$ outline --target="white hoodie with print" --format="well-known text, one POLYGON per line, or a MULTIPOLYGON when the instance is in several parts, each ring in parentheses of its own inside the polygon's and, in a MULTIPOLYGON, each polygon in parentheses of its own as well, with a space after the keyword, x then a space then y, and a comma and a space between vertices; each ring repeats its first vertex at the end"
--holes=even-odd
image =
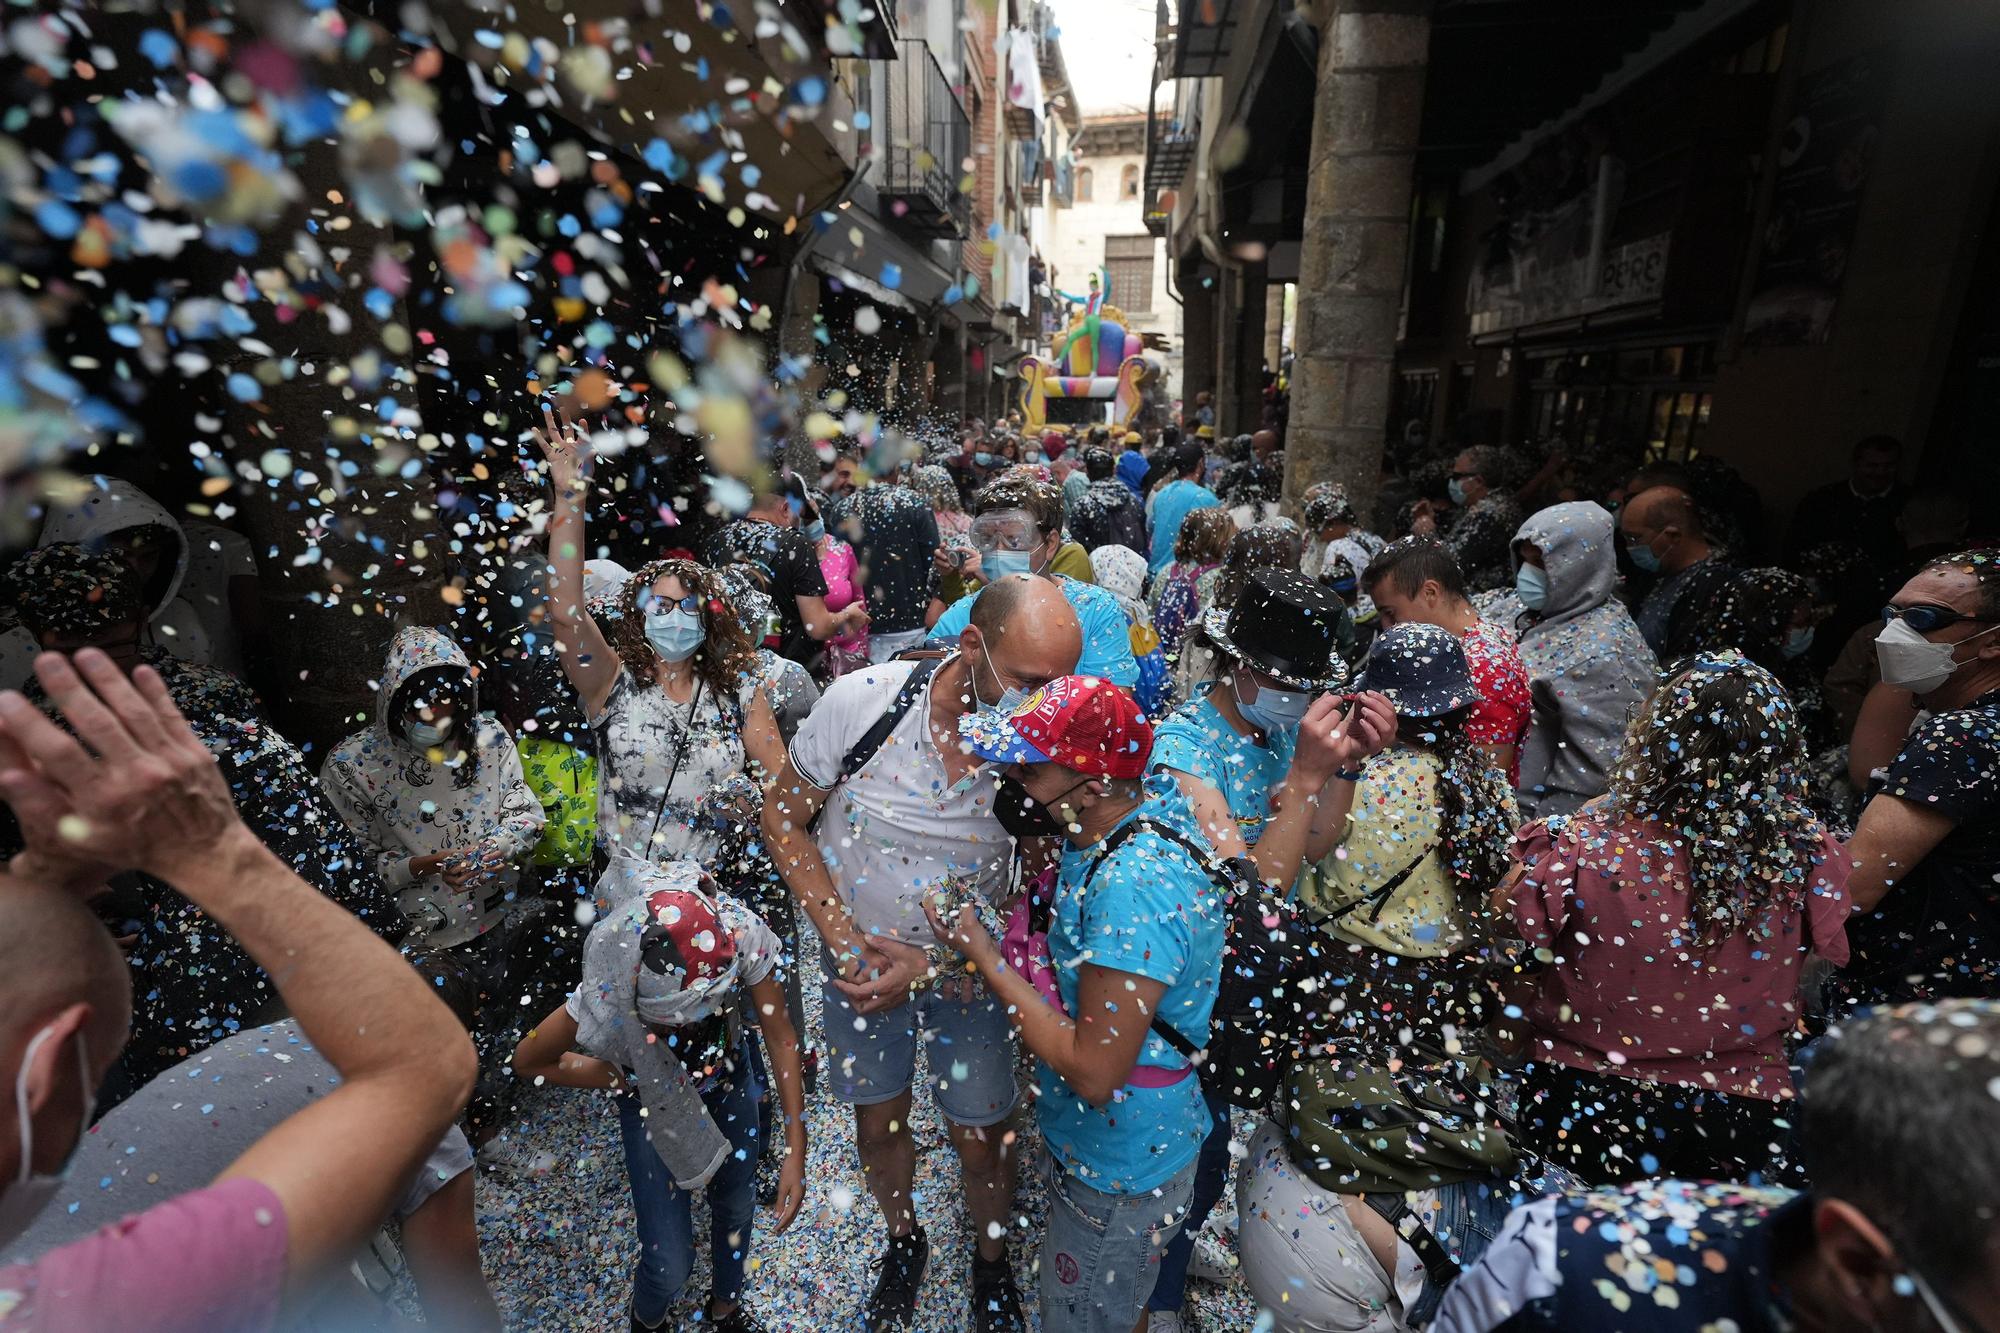
POLYGON ((371 725, 340 742, 324 763, 320 781, 332 805, 376 858, 378 875, 399 897, 401 908, 429 947, 446 947, 467 942, 499 922, 519 887, 519 870, 540 838, 545 818, 542 806, 526 782, 513 740, 490 714, 475 715, 475 751, 456 761, 435 763, 427 752, 391 730, 392 706, 399 691, 418 673, 441 667, 471 674, 466 655, 448 635, 430 628, 405 627, 392 640, 377 691, 377 703, 371 725), (449 889, 441 872, 418 878, 411 871, 411 859, 475 846, 485 852, 496 868, 491 877, 463 891, 449 889))

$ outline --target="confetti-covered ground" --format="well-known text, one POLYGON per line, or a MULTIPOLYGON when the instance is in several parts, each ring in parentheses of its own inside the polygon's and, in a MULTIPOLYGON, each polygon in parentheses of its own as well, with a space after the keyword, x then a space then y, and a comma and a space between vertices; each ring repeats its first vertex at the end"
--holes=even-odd
MULTIPOLYGON (((632 1211, 614 1111, 591 1094, 565 1089, 530 1089, 524 1094, 500 1155, 526 1165, 483 1168, 477 1185, 482 1255, 488 1278, 512 1328, 598 1330, 624 1326, 634 1245, 632 1211)), ((885 1243, 878 1209, 866 1193, 855 1150, 851 1112, 821 1091, 809 1098, 808 1201, 790 1230, 781 1237, 758 1233, 752 1248, 749 1305, 772 1333, 859 1328, 858 1311, 874 1280, 874 1262, 885 1243)), ((969 1326, 966 1305, 967 1258, 971 1244, 954 1152, 935 1112, 920 1092, 912 1119, 918 1157, 914 1194, 917 1213, 932 1242, 932 1258, 913 1329, 929 1333, 954 1333, 969 1326)), ((1016 1270, 1034 1327, 1033 1241, 1043 1233, 1043 1193, 1033 1168, 1040 1146, 1026 1107, 1019 1117, 1024 1166, 1016 1204, 1027 1219, 1015 1247, 1016 1270)), ((1203 1330, 1251 1330, 1256 1308, 1239 1280, 1222 1286, 1192 1279, 1189 1298, 1203 1330)), ((707 1256, 702 1254, 670 1327, 696 1326, 707 1283, 707 1256)), ((1233 1231, 1233 1200, 1228 1192, 1208 1224, 1213 1233, 1233 1231)), ((809 1027, 818 1034, 817 980, 813 974, 806 989, 809 1027)), ((706 1236, 706 1222, 697 1211, 695 1234, 706 1236)))

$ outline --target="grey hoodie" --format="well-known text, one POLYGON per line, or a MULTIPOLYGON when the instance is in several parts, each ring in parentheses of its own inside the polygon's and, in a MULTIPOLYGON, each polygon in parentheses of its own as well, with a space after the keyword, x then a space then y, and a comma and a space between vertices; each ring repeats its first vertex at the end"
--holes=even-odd
MULTIPOLYGON (((39 547, 71 542, 96 551, 115 534, 154 525, 170 533, 172 569, 149 605, 148 627, 153 641, 180 660, 206 665, 212 662, 211 642, 194 607, 180 594, 191 561, 186 531, 167 509, 128 481, 100 476, 84 478, 81 491, 52 501, 37 543, 39 547)), ((25 629, 17 626, 0 640, 0 688, 20 688, 28 681, 39 645, 25 629)))
POLYGON ((1617 575, 1612 514, 1593 502, 1569 502, 1538 511, 1519 527, 1513 541, 1531 543, 1542 551, 1550 594, 1540 612, 1530 612, 1512 590, 1483 595, 1476 601, 1482 618, 1518 635, 1521 657, 1529 674, 1534 706, 1533 722, 1521 755, 1520 797, 1523 815, 1532 818, 1570 812, 1604 791, 1629 723, 1652 692, 1658 663, 1628 611, 1615 598, 1617 575))

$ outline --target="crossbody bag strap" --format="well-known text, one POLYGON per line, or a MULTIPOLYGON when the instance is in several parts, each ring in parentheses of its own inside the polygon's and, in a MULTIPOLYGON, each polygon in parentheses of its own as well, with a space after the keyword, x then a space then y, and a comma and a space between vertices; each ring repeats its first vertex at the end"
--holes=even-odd
POLYGON ((1381 885, 1362 897, 1326 913, 1322 919, 1327 922, 1333 922, 1363 907, 1373 905, 1370 921, 1378 920, 1388 899, 1439 847, 1441 843, 1432 843, 1381 885))

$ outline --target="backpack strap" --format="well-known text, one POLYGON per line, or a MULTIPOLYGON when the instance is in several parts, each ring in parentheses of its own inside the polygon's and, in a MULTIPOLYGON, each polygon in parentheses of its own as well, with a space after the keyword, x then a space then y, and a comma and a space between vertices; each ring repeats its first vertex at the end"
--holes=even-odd
MULTIPOLYGON (((1236 894, 1241 887, 1229 867, 1216 859, 1212 851, 1180 831, 1142 816, 1129 821, 1115 830, 1103 840, 1085 875, 1080 889, 1087 890, 1098 870, 1122 844, 1141 831, 1150 832, 1179 848, 1195 861, 1226 896, 1236 894)), ((1205 1048, 1196 1046, 1190 1039, 1166 1022, 1163 1016, 1155 1013, 1148 1029, 1193 1065, 1199 1066, 1205 1056, 1205 1048)))
POLYGON ((902 719, 921 695, 927 683, 945 658, 929 658, 918 663, 899 690, 890 705, 844 756, 836 785, 855 776, 869 763, 902 719))
POLYGON ((1364 1202, 1388 1223, 1416 1254, 1431 1282, 1440 1288, 1447 1287, 1461 1275, 1461 1268, 1431 1230, 1414 1216, 1405 1195, 1371 1193, 1363 1196, 1364 1202))
POLYGON ((1433 843, 1428 846, 1413 860, 1378 887, 1363 897, 1326 913, 1322 920, 1329 923, 1337 920, 1364 906, 1374 905, 1369 918, 1371 922, 1378 920, 1389 898, 1441 844, 1433 843))
MULTIPOLYGON (((888 707, 870 726, 844 756, 833 785, 837 787, 855 776, 871 761, 904 716, 921 696, 926 684, 946 658, 930 658, 919 662, 899 689, 888 707)), ((808 831, 816 830, 826 808, 824 803, 808 823, 808 831)))

